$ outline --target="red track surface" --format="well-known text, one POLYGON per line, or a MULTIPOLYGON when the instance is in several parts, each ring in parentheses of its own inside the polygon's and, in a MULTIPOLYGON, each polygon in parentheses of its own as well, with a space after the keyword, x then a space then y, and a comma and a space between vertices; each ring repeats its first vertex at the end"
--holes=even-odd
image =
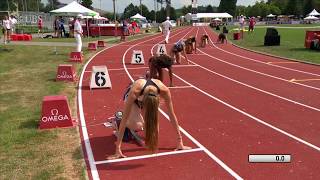
MULTIPOLYGON (((123 143, 123 152, 130 157, 139 156, 137 160, 123 159, 119 162, 106 162, 106 157, 114 153, 114 146, 115 138, 110 129, 101 125, 118 110, 123 108, 122 96, 125 88, 131 80, 128 75, 135 79, 143 75, 147 69, 147 65, 130 65, 132 50, 142 50, 146 62, 156 49, 154 45, 164 39, 161 35, 157 35, 132 42, 123 43, 105 50, 94 57, 86 66, 81 79, 78 97, 79 101, 79 111, 82 128, 81 132, 83 145, 90 178, 111 179, 229 179, 233 178, 256 179, 320 179, 320 140, 319 136, 320 128, 319 120, 320 112, 320 76, 319 67, 301 63, 290 63, 286 60, 258 54, 240 49, 229 44, 215 44, 199 49, 198 54, 189 55, 189 60, 195 65, 189 66, 174 66, 174 83, 176 87, 187 87, 171 89, 175 109, 180 125, 188 134, 183 137, 186 145, 193 147, 194 151, 177 154, 173 150, 175 146, 174 131, 164 115, 160 113, 160 134, 159 153, 170 153, 157 157, 140 157, 149 154, 145 149, 131 143, 123 143), (89 84, 92 65, 104 65, 108 67, 113 89, 89 90, 89 84), (248 163, 248 154, 292 154, 292 163, 248 163)), ((207 27, 191 27, 178 30, 171 35, 170 43, 191 35, 196 35, 198 39, 206 32, 215 43, 217 36, 207 27)), ((167 51, 173 45, 168 44, 167 51)))

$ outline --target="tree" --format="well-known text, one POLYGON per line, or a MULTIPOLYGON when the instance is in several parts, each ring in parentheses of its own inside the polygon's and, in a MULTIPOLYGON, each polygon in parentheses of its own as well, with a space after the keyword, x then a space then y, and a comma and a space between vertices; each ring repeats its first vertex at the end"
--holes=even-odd
POLYGON ((297 0, 289 0, 286 6, 285 14, 286 13, 288 15, 299 15, 300 13, 299 14, 298 4, 297 0))
POLYGON ((235 15, 236 10, 236 6, 237 0, 221 0, 218 8, 218 11, 222 13, 225 12, 226 12, 232 15, 235 15))
POLYGON ((17 4, 11 0, 1 0, 0 3, 0 11, 12 11, 17 9, 17 4), (9 7, 8 5, 9 2, 9 7))
POLYGON ((136 15, 134 14, 140 13, 140 8, 138 6, 134 6, 132 3, 130 4, 125 8, 123 13, 121 19, 126 19, 131 18, 129 17, 136 15))
POLYGON ((315 4, 314 0, 305 0, 303 10, 303 15, 305 16, 309 13, 314 9, 315 4))
POLYGON ((208 13, 214 13, 214 10, 212 6, 210 5, 209 4, 206 8, 205 12, 208 13))
POLYGON ((46 6, 45 6, 43 10, 44 12, 48 12, 52 10, 59 8, 58 7, 61 3, 60 4, 59 0, 48 0, 48 2, 46 6))
POLYGON ((81 2, 81 6, 82 5, 90 9, 93 9, 92 4, 92 0, 82 0, 81 2))
POLYGON ((142 10, 142 15, 148 19, 149 20, 153 19, 152 18, 152 15, 150 13, 148 7, 147 9, 147 5, 146 7, 143 3, 141 6, 142 10))
POLYGON ((190 13, 191 13, 192 7, 191 5, 187 6, 183 6, 182 8, 182 11, 183 15, 190 13))
POLYGON ((243 15, 247 15, 247 12, 246 12, 248 8, 244 6, 238 6, 236 7, 236 11, 235 15, 238 16, 243 15))

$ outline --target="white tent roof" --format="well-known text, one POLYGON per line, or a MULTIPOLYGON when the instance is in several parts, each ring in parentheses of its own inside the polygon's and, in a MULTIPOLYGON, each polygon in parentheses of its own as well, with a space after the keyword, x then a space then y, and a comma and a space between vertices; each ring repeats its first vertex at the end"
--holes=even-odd
POLYGON ((229 15, 231 14, 225 13, 197 13, 197 18, 231 18, 234 16, 229 15))
POLYGON ((274 17, 276 16, 272 14, 268 14, 270 15, 267 15, 267 17, 274 17))
POLYGON ((317 20, 320 19, 314 16, 309 16, 303 19, 306 20, 317 20))
POLYGON ((96 16, 100 14, 87 8, 81 5, 75 1, 74 1, 61 8, 54 10, 50 11, 50 13, 62 15, 77 16, 75 15, 81 14, 87 16, 96 16))
POLYGON ((314 8, 312 12, 307 15, 312 16, 316 16, 320 15, 319 11, 318 13, 314 8))
POLYGON ((143 16, 138 13, 130 18, 135 19, 145 19, 147 18, 143 16))

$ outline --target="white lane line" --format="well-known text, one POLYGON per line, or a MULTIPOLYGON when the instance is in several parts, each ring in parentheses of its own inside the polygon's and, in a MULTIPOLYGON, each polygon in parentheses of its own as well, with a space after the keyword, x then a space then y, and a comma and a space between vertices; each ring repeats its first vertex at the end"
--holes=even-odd
POLYGON ((187 153, 202 151, 204 150, 200 148, 196 148, 194 149, 184 150, 174 151, 159 153, 145 155, 129 157, 117 159, 112 160, 96 161, 95 164, 97 165, 102 164, 106 164, 120 162, 136 160, 138 160, 150 158, 165 156, 169 155, 173 155, 187 153))
MULTIPOLYGON (((79 113, 80 119, 82 126, 81 128, 83 136, 83 139, 85 146, 89 163, 91 174, 93 179, 95 180, 99 180, 99 174, 96 167, 92 150, 89 139, 86 125, 86 121, 84 115, 82 99, 82 82, 85 71, 88 65, 93 59, 96 56, 102 52, 113 47, 123 44, 125 42, 118 44, 106 48, 100 51, 96 54, 90 58, 84 66, 81 74, 79 82, 78 95, 78 99, 79 113)), ((162 37, 163 36, 156 36, 151 39, 150 40, 162 37)))
POLYGON ((113 45, 104 49, 91 57, 84 66, 80 77, 78 91, 78 99, 79 113, 81 124, 82 125, 81 128, 83 136, 83 139, 85 146, 88 159, 91 172, 91 173, 93 180, 99 180, 99 174, 96 167, 92 150, 90 143, 90 139, 89 138, 87 129, 86 124, 86 122, 83 109, 82 94, 82 85, 84 74, 86 71, 85 70, 90 62, 92 61, 92 59, 102 52, 105 51, 110 48, 115 46, 117 45, 113 45))
POLYGON ((183 79, 177 75, 173 73, 173 75, 182 81, 189 85, 194 87, 197 90, 211 98, 240 113, 258 122, 275 130, 296 140, 318 151, 320 151, 320 147, 319 147, 308 142, 289 133, 268 123, 250 114, 235 107, 212 95, 204 91, 190 83, 183 79))
POLYGON ((183 79, 177 75, 173 73, 173 75, 182 81, 189 85, 194 87, 197 90, 211 98, 217 101, 234 110, 256 121, 279 132, 289 137, 314 149, 318 151, 320 151, 320 147, 319 147, 308 142, 287 132, 268 123, 250 114, 235 107, 214 96, 204 91, 190 83, 183 79))
MULTIPOLYGON (((318 88, 311 86, 295 82, 290 82, 290 80, 285 79, 271 75, 257 71, 247 68, 243 67, 239 65, 234 64, 227 61, 225 61, 221 59, 208 54, 206 54, 210 57, 219 61, 230 65, 242 69, 262 75, 276 79, 287 82, 298 85, 312 89, 320 91, 320 88, 318 88)), ((208 39, 212 42, 210 38, 208 39)), ((200 51, 204 53, 204 52, 200 50, 200 51)))
POLYGON ((231 78, 227 76, 223 75, 211 70, 200 65, 190 60, 189 61, 191 62, 198 65, 198 67, 199 67, 209 72, 221 77, 229 80, 242 85, 250 88, 261 92, 278 98, 292 103, 295 104, 302 106, 306 108, 307 108, 320 112, 320 109, 315 107, 304 104, 278 95, 272 93, 258 88, 247 84, 231 78))
POLYGON ((190 88, 194 88, 191 86, 174 86, 172 87, 167 87, 170 89, 181 89, 190 88))
MULTIPOLYGON (((244 179, 241 177, 216 156, 212 153, 204 146, 198 141, 194 138, 186 131, 181 127, 179 125, 179 130, 186 136, 194 143, 199 147, 204 150, 205 153, 212 159, 228 172, 230 174, 235 178, 239 180, 240 180, 244 179)), ((159 111, 166 117, 169 122, 170 120, 170 119, 168 115, 161 109, 159 107, 159 111)), ((133 81, 133 79, 129 73, 130 72, 126 71, 130 79, 133 81)), ((151 53, 153 56, 153 50, 156 45, 154 45, 151 49, 151 53)), ((194 86, 189 83, 186 83, 193 87, 195 88, 195 86, 194 86)), ((124 59, 123 57, 123 59, 123 64, 125 68, 124 59)), ((181 38, 182 40, 188 33, 181 38)), ((174 76, 178 77, 178 76, 173 73, 174 76)), ((189 33, 191 31, 190 29, 189 33)), ((199 26, 198 29, 199 31, 199 26)), ((185 80, 184 82, 186 82, 185 80)))
MULTIPOLYGON (((222 49, 217 46, 213 44, 214 47, 222 51, 230 54, 236 56, 256 62, 271 66, 272 66, 284 69, 297 72, 306 74, 310 75, 319 76, 320 78, 320 74, 313 73, 305 71, 295 69, 282 66, 281 66, 271 63, 260 61, 249 57, 236 54, 226 50, 222 49)), ((206 33, 208 32, 204 29, 206 33)), ((210 42, 211 40, 209 36, 210 42)))

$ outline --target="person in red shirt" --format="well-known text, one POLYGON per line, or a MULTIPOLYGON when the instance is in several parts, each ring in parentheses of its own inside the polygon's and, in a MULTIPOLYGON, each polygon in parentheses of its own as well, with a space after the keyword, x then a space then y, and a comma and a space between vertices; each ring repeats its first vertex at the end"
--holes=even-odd
POLYGON ((38 19, 38 35, 39 37, 39 33, 42 32, 43 34, 43 29, 42 31, 43 25, 43 21, 41 16, 39 16, 38 19))
POLYGON ((133 36, 136 32, 137 25, 136 21, 132 21, 131 25, 133 29, 133 36))
POLYGON ((255 18, 253 17, 251 17, 249 21, 249 32, 253 32, 255 24, 256 24, 255 18))

